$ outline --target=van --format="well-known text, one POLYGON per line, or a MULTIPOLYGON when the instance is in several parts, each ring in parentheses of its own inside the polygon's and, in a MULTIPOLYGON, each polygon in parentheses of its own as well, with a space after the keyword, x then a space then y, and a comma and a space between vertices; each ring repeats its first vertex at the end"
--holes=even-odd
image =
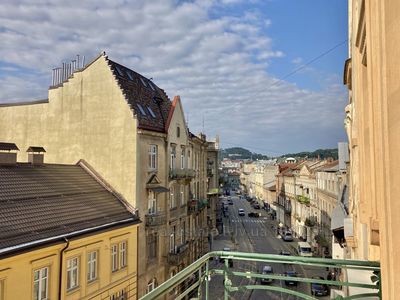
POLYGON ((298 246, 297 250, 299 255, 302 256, 307 257, 311 257, 313 256, 312 249, 309 243, 305 242, 298 242, 298 246))

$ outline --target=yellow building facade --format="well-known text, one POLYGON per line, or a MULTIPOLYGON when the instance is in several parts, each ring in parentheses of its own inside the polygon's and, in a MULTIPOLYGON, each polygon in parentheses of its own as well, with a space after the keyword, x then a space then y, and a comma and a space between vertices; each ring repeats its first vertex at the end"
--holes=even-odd
POLYGON ((114 295, 125 295, 126 299, 137 299, 137 234, 138 224, 79 238, 75 238, 46 247, 42 247, 0 260, 0 300, 25 299, 35 299, 35 286, 47 284, 47 299, 91 299, 95 300, 106 299, 112 300, 114 295), (112 258, 112 245, 119 245, 126 242, 126 262, 124 266, 119 265, 117 270, 113 271, 111 266, 112 258), (67 284, 68 265, 77 259, 77 277, 76 287, 68 289, 67 284), (92 252, 97 254, 97 269, 93 279, 89 279, 89 256, 92 252), (60 271, 61 273, 61 288, 60 285, 60 271))

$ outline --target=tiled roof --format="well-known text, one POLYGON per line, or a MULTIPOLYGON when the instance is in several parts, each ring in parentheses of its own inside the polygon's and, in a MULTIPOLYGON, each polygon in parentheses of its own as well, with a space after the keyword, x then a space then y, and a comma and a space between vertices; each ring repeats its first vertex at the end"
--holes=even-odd
POLYGON ((139 123, 139 128, 157 131, 160 132, 166 132, 166 126, 170 109, 171 109, 171 102, 165 92, 154 84, 153 82, 138 73, 115 62, 108 60, 109 65, 115 76, 122 91, 131 107, 136 113, 139 123))
POLYGON ((72 235, 78 231, 94 229, 94 227, 109 226, 113 223, 134 223, 139 221, 137 216, 133 212, 129 211, 123 201, 106 189, 93 177, 79 165, 56 165, 48 164, 35 166, 26 163, 12 166, 0 166, 0 254, 13 250, 27 243, 36 243, 41 240, 53 238, 59 236, 72 235))

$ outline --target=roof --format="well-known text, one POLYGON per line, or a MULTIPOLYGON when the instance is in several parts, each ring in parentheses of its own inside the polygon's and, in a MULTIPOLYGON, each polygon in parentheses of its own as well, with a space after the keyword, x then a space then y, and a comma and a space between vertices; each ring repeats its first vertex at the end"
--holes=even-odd
POLYGON ((30 146, 27 150, 26 152, 46 152, 44 148, 43 147, 35 146, 30 146))
POLYGON ((0 150, 10 151, 13 150, 19 150, 19 148, 15 145, 17 144, 13 143, 0 142, 0 150))
POLYGON ((138 118, 139 128, 161 132, 166 132, 168 116, 171 108, 171 102, 166 93, 150 80, 138 73, 126 67, 108 59, 108 63, 117 80, 118 83, 126 99, 131 107, 135 112, 138 118))
POLYGON ((0 254, 3 254, 38 245, 68 236, 75 236, 82 232, 87 233, 118 225, 135 223, 139 222, 137 215, 130 211, 124 201, 106 188, 80 165, 58 165, 54 164, 34 165, 26 163, 19 163, 12 166, 0 166, 0 254))

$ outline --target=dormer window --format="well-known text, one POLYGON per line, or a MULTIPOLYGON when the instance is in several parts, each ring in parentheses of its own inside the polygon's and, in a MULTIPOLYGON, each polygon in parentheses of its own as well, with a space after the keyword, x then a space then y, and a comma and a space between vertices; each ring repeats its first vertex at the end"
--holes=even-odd
POLYGON ((179 139, 180 135, 180 128, 181 127, 177 126, 177 136, 179 139))
POLYGON ((143 116, 146 116, 146 113, 144 109, 141 105, 142 104, 137 104, 137 108, 138 107, 140 111, 143 116))
POLYGON ((148 84, 153 91, 155 91, 155 89, 152 83, 150 82, 148 82, 148 84))
POLYGON ((156 118, 156 116, 152 109, 148 106, 147 105, 147 109, 152 117, 155 118, 156 118))
POLYGON ((134 79, 132 73, 129 71, 127 71, 127 76, 128 74, 129 79, 133 81, 134 79))
POLYGON ((123 77, 124 76, 123 72, 120 68, 119 66, 116 66, 117 73, 121 76, 123 77))
POLYGON ((145 87, 147 87, 147 85, 143 78, 141 77, 140 76, 140 80, 145 87))

